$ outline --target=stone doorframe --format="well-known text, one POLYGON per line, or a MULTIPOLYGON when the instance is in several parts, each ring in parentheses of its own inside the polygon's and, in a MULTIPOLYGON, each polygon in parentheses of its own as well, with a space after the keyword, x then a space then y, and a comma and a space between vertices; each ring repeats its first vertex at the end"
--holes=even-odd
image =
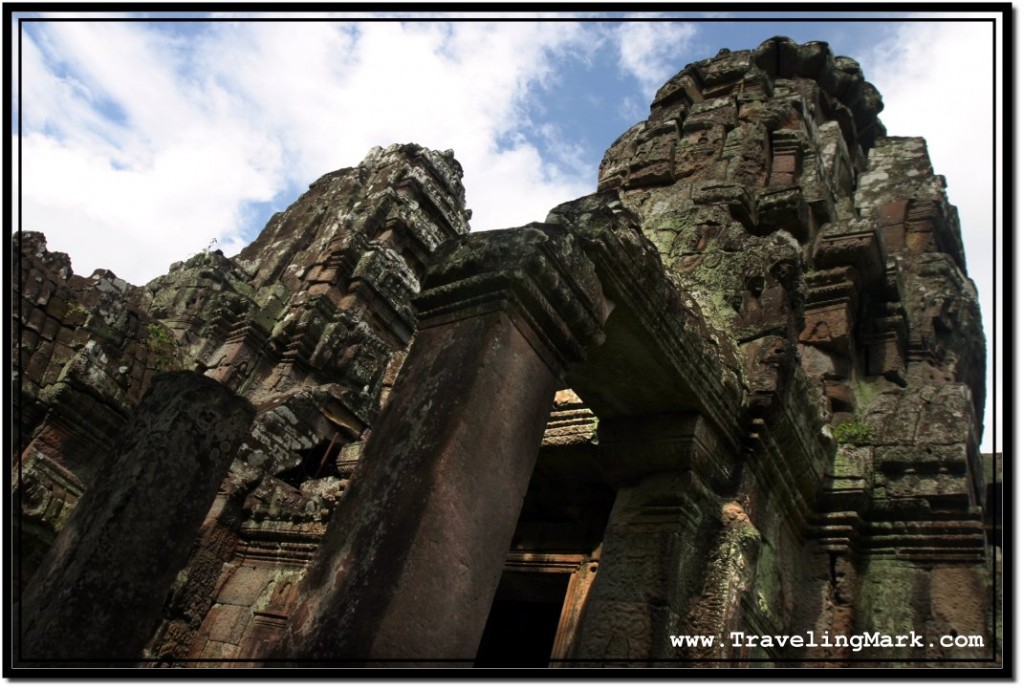
MULTIPOLYGON (((544 224, 467 235, 441 248, 416 301, 421 327, 385 410, 368 443, 359 472, 331 520, 321 550, 301 585, 300 601, 274 658, 296 662, 428 666, 472 665, 538 451, 555 390, 569 384, 603 422, 679 414, 699 421, 681 467, 657 454, 614 460, 626 481, 671 470, 697 474, 710 491, 725 490, 740 459, 745 430, 740 369, 730 343, 711 335, 698 309, 670 281, 657 253, 613 194, 595 194, 555 209, 544 224)), ((806 465, 820 458, 797 458, 806 465)), ((686 602, 671 603, 681 612, 686 602)))
POLYGON ((563 661, 569 659, 573 649, 580 617, 586 600, 599 568, 598 553, 590 555, 571 553, 567 554, 518 552, 511 552, 506 560, 505 571, 528 573, 564 574, 569 576, 568 583, 551 652, 551 667, 563 666, 563 661))

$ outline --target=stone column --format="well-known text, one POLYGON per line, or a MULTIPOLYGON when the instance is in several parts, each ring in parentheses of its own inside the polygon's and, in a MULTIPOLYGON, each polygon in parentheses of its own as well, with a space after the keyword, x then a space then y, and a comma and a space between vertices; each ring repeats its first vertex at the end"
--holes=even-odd
MULTIPOLYGON (((704 593, 709 563, 721 525, 722 502, 718 495, 729 482, 732 469, 728 453, 708 422, 696 412, 679 412, 602 420, 599 431, 604 474, 621 486, 605 532, 600 566, 582 617, 573 656, 586 666, 600 661, 603 665, 653 665, 657 660, 669 661, 679 656, 668 636, 691 631, 691 603, 704 593)), ((713 602, 720 608, 730 602, 713 602)))
POLYGON ((363 460, 330 523, 318 557, 305 578, 297 607, 275 658, 344 660, 348 663, 429 664, 431 660, 471 661, 475 656, 538 451, 553 397, 566 363, 582 358, 585 346, 599 342, 610 308, 590 263, 571 234, 554 226, 535 225, 520 229, 473 234, 443 249, 417 302, 421 327, 393 390, 389 406, 371 434, 363 460))
POLYGON ((16 629, 15 641, 21 643, 18 663, 49 665, 54 661, 110 663, 139 661, 142 648, 155 629, 167 592, 192 549, 193 540, 242 439, 247 435, 255 410, 220 384, 199 374, 181 372, 157 376, 131 417, 114 450, 38 570, 22 599, 20 628, 16 629))

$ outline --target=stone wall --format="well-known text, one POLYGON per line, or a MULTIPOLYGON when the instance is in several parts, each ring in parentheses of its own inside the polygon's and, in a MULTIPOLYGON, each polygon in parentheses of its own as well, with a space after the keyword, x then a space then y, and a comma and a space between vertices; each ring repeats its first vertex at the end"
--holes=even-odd
POLYGON ((22 274, 13 288, 22 308, 15 312, 15 326, 22 334, 16 350, 20 430, 14 479, 22 529, 20 574, 26 583, 73 510, 77 498, 98 480, 96 469, 109 452, 126 417, 158 371, 197 370, 253 403, 257 413, 196 536, 189 560, 178 575, 144 656, 167 658, 245 656, 288 607, 288 592, 316 548, 326 519, 348 483, 366 433, 379 411, 417 323, 409 303, 430 257, 444 241, 468 232, 460 166, 450 155, 408 145, 373 150, 361 165, 322 176, 293 206, 272 218, 256 242, 234 259, 209 251, 173 265, 168 273, 143 287, 131 286, 105 271, 86 279, 73 275, 66 255, 50 253, 41 234, 15 235, 15 266, 22 274))
MULTIPOLYGON (((758 632, 926 630, 934 637, 952 627, 940 602, 956 591, 975 591, 972 601, 986 602, 978 423, 984 399, 984 343, 974 285, 966 276, 956 210, 946 201, 943 179, 933 173, 923 139, 887 137, 877 117, 882 100, 851 59, 833 56, 824 44, 771 39, 752 51, 727 52, 685 68, 657 92, 648 120, 630 129, 611 146, 601 165, 599 190, 613 192, 637 216, 644 235, 657 247, 666 269, 737 352, 745 388, 745 457, 732 494, 761 535, 757 568, 733 565, 746 609, 746 627, 758 632), (911 600, 908 591, 930 590, 924 599, 911 600)), ((992 620, 980 612, 960 627, 992 631, 992 620)), ((706 629, 702 603, 695 612, 694 630, 706 629)), ((783 650, 781 655, 805 656, 803 650, 783 650)))

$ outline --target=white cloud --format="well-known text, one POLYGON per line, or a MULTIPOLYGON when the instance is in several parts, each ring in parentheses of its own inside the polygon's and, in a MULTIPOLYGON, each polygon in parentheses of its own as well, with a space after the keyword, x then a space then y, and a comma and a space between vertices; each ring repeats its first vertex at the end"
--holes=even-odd
POLYGON ((687 52, 698 31, 695 24, 675 21, 633 22, 626 21, 621 24, 616 33, 619 52, 619 63, 621 68, 640 82, 643 91, 650 99, 663 84, 684 66, 679 63, 679 57, 687 52))
POLYGON ((106 266, 133 283, 145 282, 218 237, 222 248, 240 248, 240 233, 260 230, 242 226, 244 204, 269 201, 288 189, 300 189, 325 172, 357 163, 372 146, 411 141, 437 149, 453 148, 466 171, 465 182, 475 230, 543 220, 549 207, 593 190, 592 173, 583 178, 572 148, 555 141, 549 129, 545 156, 519 134, 532 127, 524 107, 529 92, 552 78, 550 63, 555 56, 586 56, 590 50, 582 25, 566 23, 241 22, 206 25, 192 36, 143 23, 36 23, 38 40, 25 36, 22 207, 26 229, 43 229, 53 249, 69 252, 79 273, 106 266), (565 164, 552 165, 552 154, 564 154, 565 164))
POLYGON ((69 253, 77 272, 85 274, 104 266, 132 282, 142 283, 167 270, 168 265, 201 249, 216 235, 224 246, 240 248, 239 204, 270 199, 277 190, 280 146, 252 123, 215 82, 186 72, 187 43, 132 24, 60 22, 47 25, 38 42, 28 35, 23 37, 21 210, 25 229, 44 230, 51 248, 69 253))

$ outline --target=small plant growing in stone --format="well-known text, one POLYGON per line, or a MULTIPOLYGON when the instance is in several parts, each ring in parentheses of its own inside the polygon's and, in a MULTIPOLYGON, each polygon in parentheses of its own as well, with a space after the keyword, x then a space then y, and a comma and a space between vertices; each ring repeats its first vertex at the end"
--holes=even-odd
POLYGON ((847 421, 837 425, 834 430, 834 437, 836 441, 841 444, 845 443, 855 445, 869 445, 873 443, 874 439, 874 430, 869 426, 859 421, 847 421))
POLYGON ((171 333, 163 324, 152 322, 146 324, 147 334, 145 343, 148 350, 155 355, 155 364, 158 370, 167 371, 176 368, 176 346, 171 333))

